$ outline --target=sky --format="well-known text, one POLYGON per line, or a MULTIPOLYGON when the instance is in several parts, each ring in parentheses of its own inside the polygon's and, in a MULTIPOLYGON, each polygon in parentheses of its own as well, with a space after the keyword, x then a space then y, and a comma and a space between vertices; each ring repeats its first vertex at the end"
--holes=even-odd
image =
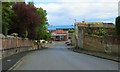
POLYGON ((75 21, 78 22, 86 21, 87 22, 102 22, 111 23, 115 23, 115 19, 118 15, 118 3, 120 0, 26 0, 27 2, 29 1, 33 1, 36 7, 38 8, 42 7, 43 9, 47 11, 47 15, 48 21, 50 25, 73 25, 75 21))

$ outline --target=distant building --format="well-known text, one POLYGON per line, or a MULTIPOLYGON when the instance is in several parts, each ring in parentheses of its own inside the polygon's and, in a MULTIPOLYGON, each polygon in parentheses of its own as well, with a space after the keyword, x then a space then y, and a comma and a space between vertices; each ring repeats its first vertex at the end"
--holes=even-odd
POLYGON ((65 41, 69 39, 70 35, 68 32, 68 31, 72 29, 73 31, 74 27, 73 25, 62 25, 60 26, 48 26, 48 31, 52 34, 51 39, 57 41, 65 41))
POLYGON ((54 41, 66 41, 67 39, 68 32, 63 30, 56 30, 50 33, 52 34, 51 39, 54 41))
POLYGON ((118 3, 118 16, 120 16, 120 0, 118 3))

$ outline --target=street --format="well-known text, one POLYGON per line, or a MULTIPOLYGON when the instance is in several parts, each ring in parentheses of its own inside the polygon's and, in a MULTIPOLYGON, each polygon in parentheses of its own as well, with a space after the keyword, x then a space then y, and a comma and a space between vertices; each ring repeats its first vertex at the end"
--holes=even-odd
POLYGON ((43 50, 40 50, 32 52, 25 56, 22 64, 18 66, 15 70, 118 70, 118 63, 113 61, 103 59, 92 56, 79 53, 73 52, 67 49, 67 46, 63 43, 65 42, 59 42, 52 46, 47 49, 43 50))

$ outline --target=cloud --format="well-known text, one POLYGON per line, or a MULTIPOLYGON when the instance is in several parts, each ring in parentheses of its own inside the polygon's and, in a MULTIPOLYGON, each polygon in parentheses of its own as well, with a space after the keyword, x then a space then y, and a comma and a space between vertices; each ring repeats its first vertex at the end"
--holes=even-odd
POLYGON ((62 7, 60 4, 53 3, 50 3, 46 4, 38 4, 34 5, 37 7, 41 7, 45 9, 50 13, 54 13, 59 12, 62 7))
POLYGON ((48 19, 51 25, 52 24, 60 24, 58 25, 65 24, 69 24, 73 23, 74 20, 72 19, 77 19, 77 21, 80 21, 84 19, 85 17, 87 21, 92 21, 94 18, 94 22, 95 20, 98 21, 113 22, 114 24, 114 20, 118 13, 118 3, 116 3, 120 0, 96 0, 98 1, 94 0, 74 0, 74 3, 73 0, 62 0, 54 2, 56 1, 54 0, 46 0, 43 2, 35 2, 35 6, 37 7, 41 7, 47 11, 48 15, 48 19))

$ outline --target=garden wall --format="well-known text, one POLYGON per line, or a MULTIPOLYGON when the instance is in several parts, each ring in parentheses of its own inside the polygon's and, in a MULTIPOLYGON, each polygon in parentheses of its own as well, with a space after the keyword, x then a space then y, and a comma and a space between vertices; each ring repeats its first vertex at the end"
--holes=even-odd
POLYGON ((0 46, 1 44, 0 52, 2 55, 1 54, 2 58, 4 58, 14 54, 26 51, 38 49, 34 46, 34 42, 33 44, 32 40, 24 39, 17 37, 10 36, 8 37, 4 37, 0 38, 0 46))
POLYGON ((120 50, 118 50, 120 46, 119 39, 120 41, 119 37, 108 36, 103 38, 104 37, 91 36, 85 35, 84 38, 83 43, 84 41, 83 46, 85 50, 100 52, 112 54, 114 54, 118 55, 119 54, 120 55, 118 51, 120 50))

